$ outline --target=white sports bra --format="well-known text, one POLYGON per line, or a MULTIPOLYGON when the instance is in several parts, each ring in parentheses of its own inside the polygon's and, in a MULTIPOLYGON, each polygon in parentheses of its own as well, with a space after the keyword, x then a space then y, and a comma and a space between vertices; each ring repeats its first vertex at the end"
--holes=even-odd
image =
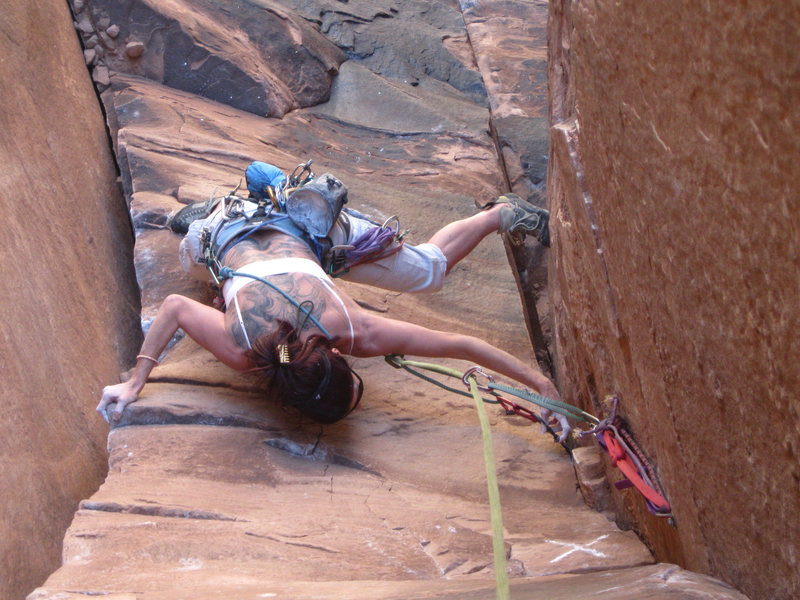
MULTIPOLYGON (((349 314, 343 301, 336 291, 330 278, 317 263, 309 259, 297 257, 287 257, 253 262, 236 269, 237 272, 244 273, 262 278, 277 275, 293 273, 303 273, 317 278, 340 304, 348 321, 351 342, 348 354, 352 353, 354 342, 354 330, 349 314)), ((237 297, 238 292, 244 287, 257 281, 251 277, 241 276, 234 276, 223 283, 223 295, 226 305, 230 306, 232 301, 235 308, 240 326, 246 341, 248 348, 252 348, 250 340, 244 325, 237 297)))

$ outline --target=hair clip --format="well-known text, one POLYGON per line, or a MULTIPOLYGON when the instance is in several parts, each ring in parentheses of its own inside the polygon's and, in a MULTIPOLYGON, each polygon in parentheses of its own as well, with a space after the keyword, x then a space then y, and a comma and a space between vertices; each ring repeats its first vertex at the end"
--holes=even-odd
POLYGON ((288 345, 282 344, 277 346, 278 357, 281 364, 286 364, 290 362, 290 357, 288 345))

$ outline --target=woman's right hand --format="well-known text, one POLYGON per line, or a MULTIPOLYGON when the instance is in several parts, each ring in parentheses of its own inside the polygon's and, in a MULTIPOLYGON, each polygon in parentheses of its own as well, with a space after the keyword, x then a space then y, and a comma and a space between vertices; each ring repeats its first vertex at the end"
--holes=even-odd
POLYGON ((138 399, 139 389, 130 380, 123 383, 107 386, 103 388, 102 396, 96 410, 108 423, 119 420, 126 406, 138 399), (114 410, 109 413, 109 405, 115 404, 114 410))

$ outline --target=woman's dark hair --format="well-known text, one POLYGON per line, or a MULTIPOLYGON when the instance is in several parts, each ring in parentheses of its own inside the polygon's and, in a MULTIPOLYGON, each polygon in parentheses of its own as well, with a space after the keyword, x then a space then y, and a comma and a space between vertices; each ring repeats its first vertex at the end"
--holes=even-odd
POLYGON ((247 355, 266 380, 267 392, 271 399, 294 407, 307 416, 323 424, 333 423, 341 419, 354 409, 361 397, 361 381, 342 356, 332 351, 334 341, 322 335, 311 335, 304 342, 298 339, 297 330, 286 321, 278 321, 278 326, 272 333, 263 335, 255 339, 247 355), (357 400, 352 407, 354 378, 358 378, 359 387, 357 400))

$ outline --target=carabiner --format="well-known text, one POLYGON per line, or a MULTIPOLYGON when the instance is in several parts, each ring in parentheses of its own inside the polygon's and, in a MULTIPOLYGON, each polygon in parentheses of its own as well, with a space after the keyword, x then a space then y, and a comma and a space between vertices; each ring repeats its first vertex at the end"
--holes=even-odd
POLYGON ((395 354, 388 354, 383 357, 387 363, 393 367, 399 369, 403 368, 402 362, 404 358, 403 355, 395 354))
POLYGON ((395 235, 398 236, 399 234, 399 228, 400 224, 398 215, 393 215, 386 219, 381 226, 382 230, 388 228, 391 223, 394 222, 395 228, 395 235))
POLYGON ((295 187, 301 184, 301 176, 307 172, 308 176, 302 183, 305 183, 314 177, 310 167, 312 163, 312 159, 309 159, 306 163, 302 163, 296 166, 292 172, 287 182, 291 187, 295 187))
MULTIPOLYGON (((473 366, 466 371, 462 377, 462 381, 465 386, 469 387, 469 383, 468 381, 469 377, 473 377, 478 374, 486 378, 490 383, 494 383, 494 378, 483 371, 480 366, 473 366)), ((476 377, 476 383, 478 391, 487 392, 493 391, 487 385, 483 386, 479 385, 476 377)))

